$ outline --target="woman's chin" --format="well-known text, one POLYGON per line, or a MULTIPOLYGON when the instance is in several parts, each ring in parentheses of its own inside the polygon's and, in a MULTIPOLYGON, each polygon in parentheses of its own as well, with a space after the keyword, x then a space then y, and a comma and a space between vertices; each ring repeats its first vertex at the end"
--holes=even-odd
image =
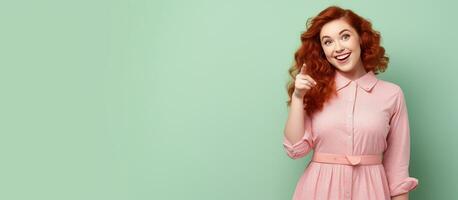
POLYGON ((353 70, 354 66, 353 67, 352 63, 339 64, 340 63, 333 63, 333 66, 339 70, 344 72, 348 72, 353 70))
POLYGON ((345 72, 351 71, 351 68, 349 68, 345 66, 334 65, 335 68, 340 71, 345 72))

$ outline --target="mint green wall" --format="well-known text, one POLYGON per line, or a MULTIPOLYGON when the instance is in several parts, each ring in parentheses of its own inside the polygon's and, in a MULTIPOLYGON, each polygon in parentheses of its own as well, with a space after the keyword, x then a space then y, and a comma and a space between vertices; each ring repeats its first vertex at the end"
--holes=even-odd
POLYGON ((410 173, 420 180, 420 186, 409 196, 414 200, 450 199, 456 195, 458 136, 457 54, 458 40, 456 3, 449 1, 357 1, 173 1, 121 1, 117 0, 89 1, 3 1, 0 5, 0 98, 0 199, 87 200, 176 200, 181 199, 204 200, 269 200, 290 199, 297 181, 310 157, 294 160, 287 157, 282 146, 283 128, 287 117, 285 84, 288 79, 287 70, 291 63, 307 18, 313 16, 326 7, 333 4, 352 9, 373 22, 374 28, 382 33, 384 46, 390 58, 389 69, 378 77, 399 84, 405 92, 410 116, 412 149, 410 173))

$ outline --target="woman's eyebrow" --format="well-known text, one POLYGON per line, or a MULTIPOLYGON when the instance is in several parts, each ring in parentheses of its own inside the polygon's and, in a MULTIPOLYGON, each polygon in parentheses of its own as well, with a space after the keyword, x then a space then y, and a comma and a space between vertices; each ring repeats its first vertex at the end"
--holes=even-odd
MULTIPOLYGON (((351 31, 347 29, 344 29, 340 31, 339 34, 339 36, 342 32, 347 31, 351 31)), ((331 37, 324 35, 326 36, 324 36, 321 38, 322 40, 326 37, 330 38, 331 37)))

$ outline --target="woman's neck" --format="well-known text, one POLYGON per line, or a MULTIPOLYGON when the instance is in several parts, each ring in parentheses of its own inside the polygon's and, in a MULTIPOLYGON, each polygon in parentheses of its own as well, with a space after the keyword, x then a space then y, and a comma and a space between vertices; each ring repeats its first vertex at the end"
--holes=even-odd
POLYGON ((347 78, 351 80, 356 80, 361 77, 365 75, 367 72, 365 68, 364 67, 360 61, 359 64, 352 70, 347 72, 341 71, 337 69, 336 70, 340 73, 347 78))

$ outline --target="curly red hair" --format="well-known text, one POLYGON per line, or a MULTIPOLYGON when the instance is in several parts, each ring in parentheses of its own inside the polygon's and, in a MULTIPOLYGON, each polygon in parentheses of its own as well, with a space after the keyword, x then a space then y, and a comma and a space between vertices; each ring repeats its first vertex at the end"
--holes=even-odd
POLYGON ((337 6, 330 6, 322 11, 315 17, 308 19, 306 23, 306 32, 302 33, 300 37, 302 44, 294 54, 295 62, 293 66, 288 70, 291 78, 287 85, 287 90, 289 98, 286 105, 291 106, 291 99, 294 88, 295 77, 299 72, 301 66, 305 63, 307 67, 305 72, 312 77, 318 84, 308 91, 303 100, 304 108, 309 116, 322 109, 325 102, 337 94, 335 87, 334 77, 337 69, 328 62, 322 48, 319 36, 322 27, 329 22, 338 19, 343 19, 356 30, 361 40, 361 60, 366 71, 372 71, 377 74, 386 70, 389 59, 385 54, 385 50, 381 45, 381 34, 373 29, 371 22, 354 13, 352 10, 341 8, 337 6))

